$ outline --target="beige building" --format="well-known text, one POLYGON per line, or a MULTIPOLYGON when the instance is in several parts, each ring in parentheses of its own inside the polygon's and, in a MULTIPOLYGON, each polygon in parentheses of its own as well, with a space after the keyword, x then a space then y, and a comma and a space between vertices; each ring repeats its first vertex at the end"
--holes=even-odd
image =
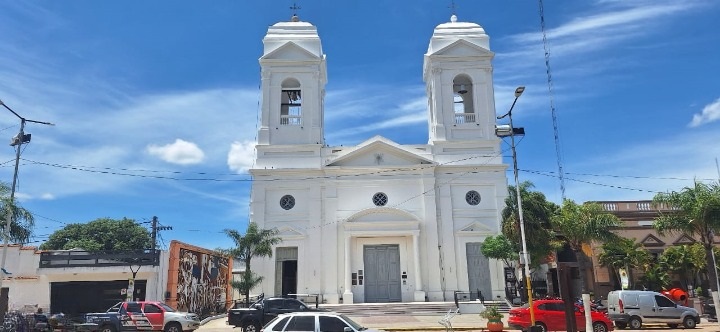
MULTIPOLYGON (((604 201, 596 202, 603 206, 605 210, 617 216, 622 222, 622 226, 615 230, 615 233, 622 237, 634 239, 636 243, 640 243, 652 254, 656 256, 670 246, 690 244, 697 241, 690 236, 679 233, 668 234, 664 236, 659 235, 653 227, 653 223, 660 211, 669 211, 669 209, 661 207, 659 211, 653 204, 651 200, 642 200, 640 201, 604 201)), ((609 268, 600 266, 598 262, 598 257, 602 252, 602 243, 596 243, 591 246, 593 267, 592 275, 595 294, 604 297, 610 290, 619 289, 619 284, 609 268)), ((642 276, 642 270, 635 269, 634 274, 635 278, 642 276)))

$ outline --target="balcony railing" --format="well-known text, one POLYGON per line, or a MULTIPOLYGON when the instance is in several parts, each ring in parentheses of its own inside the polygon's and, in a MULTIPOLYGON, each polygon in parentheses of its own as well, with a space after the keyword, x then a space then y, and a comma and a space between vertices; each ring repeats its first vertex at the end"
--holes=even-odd
POLYGON ((66 250, 61 251, 48 251, 40 253, 40 268, 90 267, 115 266, 123 266, 136 265, 146 266, 150 265, 155 266, 159 265, 160 257, 160 250, 115 251, 90 252, 86 251, 66 250))
POLYGON ((296 126, 302 125, 302 116, 294 115, 281 115, 281 122, 280 120, 281 125, 298 125, 296 126))
POLYGON ((456 113, 455 116, 455 123, 458 124, 470 123, 474 123, 476 122, 476 118, 474 113, 456 113))

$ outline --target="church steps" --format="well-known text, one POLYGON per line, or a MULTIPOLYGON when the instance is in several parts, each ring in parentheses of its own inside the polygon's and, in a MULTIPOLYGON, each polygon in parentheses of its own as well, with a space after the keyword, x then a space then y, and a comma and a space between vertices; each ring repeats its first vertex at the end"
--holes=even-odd
MULTIPOLYGON (((324 304, 319 307, 342 314, 356 316, 394 315, 441 315, 445 314, 449 311, 455 311, 457 308, 454 302, 405 302, 401 303, 370 303, 348 304, 324 304)), ((505 313, 509 312, 510 308, 505 302, 486 301, 485 306, 496 306, 500 312, 505 313)))

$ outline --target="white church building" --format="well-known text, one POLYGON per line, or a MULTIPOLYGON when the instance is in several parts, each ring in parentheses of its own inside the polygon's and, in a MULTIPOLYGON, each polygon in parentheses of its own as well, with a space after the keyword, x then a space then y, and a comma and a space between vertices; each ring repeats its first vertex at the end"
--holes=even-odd
POLYGON ((253 259, 252 270, 265 278, 261 286, 252 292, 269 295, 320 294, 326 303, 372 303, 452 300, 454 291, 481 291, 486 299, 505 297, 502 263, 485 257, 478 250, 486 237, 500 234, 501 213, 507 193, 506 165, 502 161, 501 140, 495 136, 496 118, 489 37, 479 24, 458 22, 454 14, 449 22, 438 25, 433 32, 424 61, 423 73, 427 91, 429 142, 415 145, 402 145, 380 136, 371 137, 356 146, 329 146, 324 143, 325 86, 327 79, 326 59, 316 27, 297 18, 270 26, 264 40, 264 53, 260 59, 262 83, 261 117, 256 148, 257 158, 252 170, 251 220, 266 229, 276 228, 282 240, 269 259, 253 259))

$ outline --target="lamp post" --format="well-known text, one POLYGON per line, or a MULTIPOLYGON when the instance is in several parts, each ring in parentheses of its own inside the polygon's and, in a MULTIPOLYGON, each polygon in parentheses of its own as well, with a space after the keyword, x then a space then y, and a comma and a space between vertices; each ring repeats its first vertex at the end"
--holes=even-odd
POLYGON ((3 281, 6 273, 5 266, 6 268, 7 250, 9 243, 11 224, 13 217, 13 212, 15 191, 16 187, 20 156, 22 144, 29 143, 32 135, 23 133, 26 122, 42 124, 54 126, 54 124, 48 122, 44 122, 26 119, 18 114, 0 100, 0 104, 20 119, 20 129, 18 135, 13 138, 10 145, 17 148, 15 160, 13 180, 11 188, 10 199, 7 207, 6 216, 6 220, 3 231, 4 243, 2 251, 2 259, 0 265, 2 273, 0 277, 0 290, 2 290, 3 281))
POLYGON ((522 258, 524 262, 524 270, 528 301, 531 322, 530 327, 535 326, 535 319, 532 298, 532 287, 530 277, 530 262, 527 247, 523 215, 521 194, 518 177, 518 172, 516 151, 514 135, 524 135, 524 128, 514 128, 512 118, 512 111, 518 99, 526 89, 523 85, 515 89, 513 102, 509 110, 506 114, 497 117, 497 119, 509 118, 509 126, 506 125, 496 126, 496 135, 499 137, 505 137, 510 136, 511 140, 511 145, 515 185, 517 201, 522 247, 522 258))

